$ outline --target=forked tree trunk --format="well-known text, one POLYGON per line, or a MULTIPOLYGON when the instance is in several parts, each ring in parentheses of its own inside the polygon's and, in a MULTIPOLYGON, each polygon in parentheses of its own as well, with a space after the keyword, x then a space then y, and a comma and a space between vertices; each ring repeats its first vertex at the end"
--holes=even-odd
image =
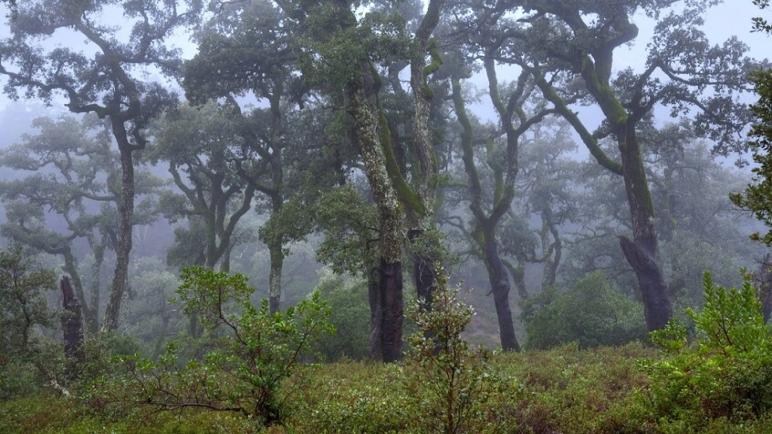
POLYGON ((379 296, 381 311, 381 348, 383 361, 391 362, 401 358, 402 346, 403 304, 402 249, 402 214, 397 194, 387 171, 385 151, 382 142, 385 135, 382 129, 379 104, 377 99, 378 87, 378 79, 372 66, 366 61, 360 65, 361 71, 360 81, 349 83, 347 91, 350 113, 354 121, 356 138, 359 145, 365 171, 378 211, 380 236, 379 245, 379 296))
POLYGON ((64 312, 61 319, 63 332, 64 344, 64 351, 66 358, 66 366, 65 368, 67 379, 72 380, 78 377, 84 361, 84 353, 83 342, 84 338, 83 331, 81 305, 77 297, 67 276, 62 276, 60 283, 60 287, 63 297, 63 304, 64 312))

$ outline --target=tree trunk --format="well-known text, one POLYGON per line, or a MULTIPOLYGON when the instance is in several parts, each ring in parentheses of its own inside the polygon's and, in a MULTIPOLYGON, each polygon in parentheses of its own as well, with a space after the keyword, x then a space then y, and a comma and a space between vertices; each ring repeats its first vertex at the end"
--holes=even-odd
POLYGON ((359 145, 365 171, 378 210, 380 235, 379 246, 379 290, 382 313, 381 335, 382 357, 387 362, 398 360, 401 356, 403 315, 402 272, 402 214, 396 190, 388 174, 386 157, 382 141, 386 135, 381 126, 380 110, 377 98, 378 79, 372 66, 366 61, 361 66, 362 72, 360 81, 349 83, 347 91, 350 113, 354 121, 356 138, 359 145))
POLYGON ((562 243, 557 225, 554 220, 551 210, 548 205, 542 211, 542 217, 544 221, 546 231, 542 239, 542 245, 545 246, 547 242, 547 238, 551 236, 552 240, 545 254, 552 250, 551 255, 548 255, 545 259, 542 283, 543 288, 554 286, 557 275, 557 271, 561 261, 562 255, 562 243))
POLYGON ((64 259, 64 271, 70 275, 67 283, 73 290, 76 298, 79 303, 81 311, 85 319, 86 324, 89 331, 94 332, 98 329, 96 313, 97 308, 95 306, 89 307, 85 300, 85 294, 83 290, 82 282, 79 275, 77 263, 69 247, 67 247, 63 253, 64 259))
MULTIPOLYGON (((116 265, 109 299, 105 313, 105 319, 102 327, 102 331, 115 331, 118 327, 120 308, 128 283, 128 269, 132 244, 132 238, 134 203, 134 176, 133 157, 131 148, 126 146, 120 146, 120 156, 122 173, 120 199, 118 206, 119 220, 119 234, 116 249, 116 265)), ((120 122, 116 120, 112 123, 120 122)))
POLYGON ((99 318, 99 311, 101 288, 101 282, 102 266, 104 262, 104 255, 106 247, 104 243, 102 243, 93 247, 94 261, 91 289, 91 312, 86 314, 86 320, 87 328, 90 333, 95 334, 98 332, 99 318))
POLYGON ((402 269, 401 261, 389 263, 382 259, 380 265, 380 302, 382 309, 381 338, 382 356, 384 362, 393 362, 399 360, 402 356, 402 329, 404 312, 402 269))
MULTIPOLYGON (((419 246, 419 251, 413 254, 413 273, 417 297, 422 308, 427 309, 431 309, 433 294, 437 280, 435 274, 436 259, 426 254, 422 253, 419 246)), ((424 231, 419 229, 413 229, 408 232, 408 237, 411 243, 421 242, 421 236, 424 231)))
POLYGON ((498 247, 492 234, 486 237, 483 249, 484 261, 488 272, 490 285, 494 300, 498 321, 501 345, 504 351, 519 351, 520 349, 514 330, 514 324, 509 303, 510 284, 507 275, 507 271, 502 261, 499 256, 498 247))
POLYGON ((281 243, 271 242, 269 246, 270 258, 269 289, 269 302, 270 312, 274 313, 279 311, 281 307, 281 284, 284 256, 281 243))
POLYGON ((657 240, 654 222, 654 210, 634 126, 629 123, 623 132, 618 133, 619 143, 622 159, 623 175, 628 202, 630 209, 633 231, 633 240, 623 236, 620 237, 620 245, 627 260, 633 269, 638 279, 647 327, 650 331, 663 328, 672 316, 672 305, 661 270, 656 261, 657 249, 657 240))
POLYGON ((63 275, 60 282, 60 287, 63 297, 63 304, 64 312, 62 318, 62 324, 64 343, 64 350, 66 358, 66 375, 69 380, 77 379, 84 360, 83 333, 81 305, 75 294, 68 277, 63 275))
POLYGON ((382 317, 380 283, 380 269, 376 266, 368 271, 368 299, 370 310, 370 326, 369 349, 370 358, 379 361, 382 357, 381 335, 382 317))

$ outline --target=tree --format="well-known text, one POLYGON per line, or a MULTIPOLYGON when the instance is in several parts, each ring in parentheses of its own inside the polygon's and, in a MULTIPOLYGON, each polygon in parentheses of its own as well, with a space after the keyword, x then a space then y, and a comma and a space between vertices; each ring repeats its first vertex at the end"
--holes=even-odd
MULTIPOLYGON (((768 227, 772 227, 772 69, 767 68, 755 71, 751 77, 759 100, 750 108, 756 118, 749 134, 753 139, 748 143, 754 162, 759 165, 753 169, 755 175, 753 183, 749 185, 744 192, 730 195, 732 202, 741 207, 752 211, 757 219, 765 223, 768 227)), ((762 17, 756 17, 754 21, 754 29, 772 35, 772 25, 762 17)), ((753 233, 752 238, 772 246, 772 230, 768 230, 766 234, 753 233)), ((762 9, 769 7, 769 0, 754 0, 754 3, 762 9)))
POLYGON ((54 318, 47 305, 45 298, 45 291, 55 288, 55 276, 51 271, 39 267, 28 253, 23 251, 18 245, 0 252, 0 326, 4 332, 0 334, 0 344, 4 350, 0 360, 0 395, 4 397, 15 388, 26 390, 32 385, 20 383, 38 373, 43 380, 60 390, 64 390, 57 379, 56 369, 51 365, 56 363, 56 358, 46 350, 40 328, 52 326, 54 318))
POLYGON ((519 346, 514 331, 514 325, 509 303, 510 280, 506 266, 500 255, 499 225, 511 207, 515 194, 515 181, 518 170, 518 149, 522 136, 534 125, 551 113, 537 106, 533 114, 526 113, 524 107, 534 88, 528 84, 527 74, 520 77, 517 84, 509 94, 502 98, 493 58, 488 56, 485 61, 485 67, 488 78, 490 98, 499 116, 501 128, 505 137, 505 143, 497 142, 496 138, 489 138, 486 146, 487 156, 483 159, 475 156, 478 139, 467 113, 458 73, 452 76, 453 99, 456 116, 463 129, 461 140, 464 166, 468 178, 470 206, 474 220, 472 235, 488 273, 497 313, 502 348, 506 351, 512 350, 519 351, 519 346), (493 177, 493 192, 484 192, 477 162, 482 160, 486 162, 493 177))
POLYGON ((174 184, 182 194, 168 193, 162 197, 162 207, 169 218, 173 220, 181 217, 200 222, 204 240, 202 256, 204 266, 214 268, 218 263, 223 271, 229 270, 229 254, 233 246, 232 237, 239 221, 251 208, 255 191, 254 185, 239 175, 239 168, 251 157, 243 152, 243 141, 236 131, 238 127, 232 119, 231 111, 211 103, 198 107, 184 106, 166 113, 159 121, 154 132, 155 143, 150 152, 149 158, 154 162, 167 160, 174 184))
MULTIPOLYGON (((2 226, 3 234, 19 243, 36 250, 62 257, 64 270, 70 277, 72 286, 81 305, 89 333, 97 333, 99 321, 100 287, 99 281, 105 250, 113 250, 117 244, 115 223, 116 211, 120 204, 120 186, 119 155, 113 151, 107 127, 94 116, 87 116, 79 122, 75 118, 66 116, 58 119, 38 118, 33 123, 36 133, 24 136, 21 143, 11 147, 0 154, 0 164, 17 172, 16 179, 0 183, 0 195, 6 202, 6 222, 2 226), (90 295, 87 299, 79 263, 79 253, 76 246, 77 240, 86 240, 94 257, 94 267, 90 295)), ((159 179, 140 171, 141 182, 135 186, 135 194, 143 199, 133 220, 133 224, 148 224, 153 218, 151 195, 160 184, 159 179)))
POLYGON ((243 154, 248 157, 237 165, 239 175, 252 189, 268 198, 267 212, 269 219, 260 232, 260 237, 268 246, 270 258, 269 285, 270 308, 274 312, 280 310, 282 273, 287 243, 302 237, 309 231, 308 225, 287 225, 284 206, 298 188, 301 171, 296 168, 296 156, 306 165, 307 159, 297 147, 304 147, 308 145, 295 140, 308 125, 309 120, 300 113, 305 106, 306 92, 301 78, 297 77, 297 56, 285 13, 267 0, 239 4, 225 5, 195 34, 200 43, 199 54, 186 63, 184 84, 187 96, 196 103, 202 103, 209 99, 224 99, 234 121, 234 132, 241 137, 243 154), (249 110, 243 109, 238 97, 252 96, 265 106, 249 110))
POLYGON ((32 0, 17 4, 10 22, 12 37, 0 42, 0 73, 8 78, 4 93, 17 99, 21 89, 28 98, 36 97, 48 103, 56 96, 63 96, 70 111, 74 113, 93 113, 108 120, 120 155, 121 172, 118 241, 115 247, 117 258, 103 329, 108 331, 117 329, 121 303, 127 288, 129 258, 132 246, 132 234, 135 194, 134 154, 145 147, 147 140, 144 131, 149 121, 174 99, 160 83, 144 79, 143 68, 153 67, 164 74, 174 74, 179 68, 178 52, 165 47, 164 42, 178 27, 194 22, 201 7, 201 1, 121 1, 123 16, 131 28, 128 39, 122 38, 123 26, 100 25, 105 9, 116 2, 109 0, 85 2, 77 0, 32 0), (73 31, 87 40, 87 49, 83 51, 48 44, 59 29, 73 31))
POLYGON ((491 6, 475 4, 477 21, 462 20, 458 25, 467 28, 481 27, 502 45, 500 60, 518 66, 531 74, 544 96, 573 127, 598 163, 623 178, 634 239, 621 235, 619 241, 626 259, 636 275, 645 308, 647 327, 653 330, 664 326, 673 312, 662 270, 657 259, 657 233, 654 225, 655 215, 642 155, 639 128, 657 105, 670 107, 674 116, 696 111, 693 121, 696 134, 718 141, 717 151, 736 149, 748 115, 736 101, 736 92, 746 89, 745 73, 752 62, 743 56, 747 48, 735 38, 719 46, 711 46, 704 33, 697 29, 702 23, 701 13, 710 2, 693 2, 679 11, 664 11, 678 2, 674 0, 642 1, 585 1, 570 3, 541 0, 534 1, 502 0, 491 6), (638 10, 656 18, 655 38, 650 42, 644 70, 639 72, 629 68, 614 75, 614 51, 637 38, 638 29, 631 19, 638 10), (603 124, 594 132, 571 108, 572 103, 594 103, 604 114, 603 124), (603 138, 613 139, 619 153, 619 162, 601 144, 603 138), (524 15, 516 19, 511 17, 512 11, 524 15))

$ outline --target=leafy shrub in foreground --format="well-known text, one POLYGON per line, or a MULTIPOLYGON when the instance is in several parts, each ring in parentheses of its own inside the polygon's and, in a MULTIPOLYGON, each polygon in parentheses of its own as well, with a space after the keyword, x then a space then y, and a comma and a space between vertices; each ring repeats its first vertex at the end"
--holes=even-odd
POLYGON ((755 290, 747 276, 742 288, 725 288, 715 284, 707 272, 704 279, 705 305, 699 313, 690 309, 686 312, 696 326, 697 339, 693 346, 687 345, 686 327, 673 322, 664 329, 651 333, 652 340, 671 354, 667 359, 644 364, 651 378, 651 385, 645 397, 652 418, 665 419, 675 427, 698 427, 712 419, 750 420, 772 409, 772 334, 764 323, 755 290))
POLYGON ((285 397, 280 394, 281 383, 293 374, 301 356, 320 333, 331 332, 328 307, 321 301, 318 293, 283 312, 270 313, 267 300, 257 308, 250 303, 249 296, 254 290, 247 285, 245 276, 238 274, 231 275, 198 267, 184 269, 178 294, 184 305, 186 313, 198 315, 216 343, 217 349, 207 353, 202 360, 193 359, 180 368, 175 345, 171 345, 158 363, 134 356, 119 358, 122 373, 101 380, 92 386, 93 400, 134 405, 149 406, 158 410, 174 410, 186 408, 196 408, 224 412, 240 413, 262 425, 270 425, 279 421, 285 416, 285 397), (232 309, 239 313, 227 313, 232 309))
POLYGON ((596 272, 587 275, 578 281, 572 289, 564 292, 559 292, 552 288, 548 288, 542 293, 530 299, 526 304, 523 315, 527 333, 527 346, 531 348, 548 348, 575 341, 583 348, 605 345, 617 345, 645 337, 645 330, 642 306, 616 290, 603 274, 596 272))

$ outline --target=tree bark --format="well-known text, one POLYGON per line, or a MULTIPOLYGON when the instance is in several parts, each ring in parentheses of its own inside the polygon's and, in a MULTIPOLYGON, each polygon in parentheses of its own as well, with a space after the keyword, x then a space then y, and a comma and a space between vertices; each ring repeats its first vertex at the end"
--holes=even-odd
POLYGON ((62 276, 60 283, 60 287, 63 297, 63 304, 64 312, 62 318, 62 324, 64 343, 64 350, 66 358, 66 375, 69 380, 76 379, 79 375, 84 359, 83 339, 84 340, 82 320, 81 304, 75 294, 69 279, 67 276, 62 276))
MULTIPOLYGON (((128 283, 128 269, 132 244, 133 220, 135 188, 134 181, 134 171, 132 149, 128 146, 119 146, 122 175, 121 184, 120 200, 118 204, 119 224, 118 242, 116 248, 116 265, 109 299, 105 313, 105 318, 101 331, 114 331, 118 328, 121 303, 125 294, 128 283)), ((116 131, 116 123, 120 123, 119 128, 124 128, 121 120, 113 120, 113 130, 116 131)), ((127 141, 124 134, 123 140, 127 141)))

